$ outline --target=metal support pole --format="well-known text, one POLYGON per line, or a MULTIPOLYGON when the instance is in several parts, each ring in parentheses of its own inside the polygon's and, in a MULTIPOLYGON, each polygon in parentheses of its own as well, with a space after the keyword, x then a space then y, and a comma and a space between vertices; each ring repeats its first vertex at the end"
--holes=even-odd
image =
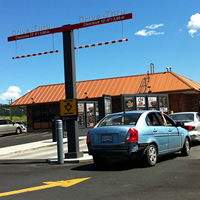
MULTIPOLYGON (((71 31, 67 31, 63 32, 63 44, 64 60, 65 80, 65 87, 66 99, 76 99, 77 97, 76 82, 76 75, 75 60, 74 41, 74 32, 73 30, 71 31)), ((79 143, 78 126, 78 122, 73 120, 69 120, 65 122, 67 123, 66 124, 68 139, 68 152, 69 153, 65 154, 65 158, 76 158, 83 157, 83 152, 79 152, 79 143)))
POLYGON ((56 120, 56 126, 57 142, 57 150, 58 160, 58 164, 63 164, 64 162, 63 146, 63 131, 62 120, 56 120))

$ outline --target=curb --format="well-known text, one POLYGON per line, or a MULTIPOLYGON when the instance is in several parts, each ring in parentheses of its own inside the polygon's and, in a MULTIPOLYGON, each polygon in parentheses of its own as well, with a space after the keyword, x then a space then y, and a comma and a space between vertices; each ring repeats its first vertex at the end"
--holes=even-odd
POLYGON ((1 160, 0 158, 0 164, 37 164, 46 163, 46 159, 7 159, 1 160))
POLYGON ((79 158, 74 158, 64 159, 64 163, 58 163, 58 159, 56 158, 51 158, 46 160, 47 163, 52 163, 63 164, 68 163, 68 164, 72 163, 70 164, 77 163, 87 163, 91 161, 91 162, 93 161, 93 157, 89 155, 87 154, 89 153, 84 153, 84 156, 79 158))
MULTIPOLYGON (((57 142, 52 142, 52 139, 48 139, 50 140, 46 140, 35 142, 18 145, 8 147, 0 148, 0 164, 28 164, 35 163, 33 164, 40 163, 52 163, 59 164, 58 162, 58 158, 38 159, 7 159, 4 157, 9 156, 15 154, 33 151, 38 149, 42 149, 54 146, 58 145, 57 144, 57 142)), ((70 158, 64 159, 64 163, 82 163, 89 162, 93 160, 92 156, 88 155, 88 152, 86 151, 83 152, 83 157, 77 158, 70 158)), ((83 137, 79 137, 79 141, 84 140, 86 140, 86 136, 81 136, 83 137)), ((65 144, 68 142, 68 138, 63 138, 63 144, 65 144)))
MULTIPOLYGON (((52 142, 52 139, 47 139, 49 140, 46 140, 34 142, 24 144, 16 145, 13 146, 0 148, 0 158, 3 157, 19 153, 22 153, 38 149, 47 148, 47 147, 56 146, 57 144, 57 142, 52 142)), ((63 138, 63 144, 69 143, 68 142, 68 138, 63 138)), ((79 141, 86 139, 86 136, 81 136, 80 138, 79 136, 79 141)))

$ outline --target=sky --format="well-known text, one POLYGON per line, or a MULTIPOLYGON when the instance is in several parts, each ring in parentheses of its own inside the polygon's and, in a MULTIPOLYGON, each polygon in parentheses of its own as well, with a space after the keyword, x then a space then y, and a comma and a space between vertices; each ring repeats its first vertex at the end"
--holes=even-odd
POLYGON ((4 104, 8 104, 11 100, 14 101, 37 87, 43 85, 65 83, 64 72, 63 41, 62 33, 58 33, 15 41, 8 42, 8 37, 28 31, 33 32, 50 28, 56 28, 68 24, 76 24, 90 20, 101 18, 111 17, 118 14, 133 13, 133 19, 106 24, 74 30, 74 37, 75 47, 85 45, 122 39, 127 38, 129 42, 124 42, 81 49, 75 50, 76 75, 76 81, 81 81, 125 76, 146 74, 151 62, 154 64, 155 73, 165 72, 167 67, 171 67, 172 71, 199 83, 200 83, 200 0, 92 0, 78 0, 74 1, 70 0, 37 0, 33 1, 23 0, 0 0, 0 22, 1 26, 0 39, 0 71, 1 69, 0 103, 4 104), (58 49, 58 53, 49 54, 16 59, 11 59, 14 57, 52 51, 58 49))

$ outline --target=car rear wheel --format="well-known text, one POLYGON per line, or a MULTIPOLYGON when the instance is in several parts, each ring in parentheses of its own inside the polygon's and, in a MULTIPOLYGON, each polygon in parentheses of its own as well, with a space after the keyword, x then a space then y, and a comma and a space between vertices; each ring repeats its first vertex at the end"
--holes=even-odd
POLYGON ((157 149, 155 145, 154 144, 150 144, 147 148, 146 153, 143 159, 145 165, 151 167, 151 166, 155 166, 157 162, 157 149))
POLYGON ((105 158, 94 156, 93 155, 93 160, 95 164, 95 165, 97 168, 101 168, 104 167, 107 162, 107 159, 105 158))
POLYGON ((16 131, 17 134, 21 134, 21 129, 19 128, 17 128, 16 131))
POLYGON ((190 143, 188 138, 186 138, 184 144, 183 148, 181 152, 182 155, 185 156, 189 156, 190 152, 190 143))

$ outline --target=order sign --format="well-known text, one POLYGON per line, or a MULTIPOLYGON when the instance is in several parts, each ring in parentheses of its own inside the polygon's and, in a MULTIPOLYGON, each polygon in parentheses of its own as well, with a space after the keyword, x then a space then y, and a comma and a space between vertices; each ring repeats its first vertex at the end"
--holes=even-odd
POLYGON ((60 100, 60 115, 63 116, 77 116, 77 99, 67 99, 63 100, 60 100))

